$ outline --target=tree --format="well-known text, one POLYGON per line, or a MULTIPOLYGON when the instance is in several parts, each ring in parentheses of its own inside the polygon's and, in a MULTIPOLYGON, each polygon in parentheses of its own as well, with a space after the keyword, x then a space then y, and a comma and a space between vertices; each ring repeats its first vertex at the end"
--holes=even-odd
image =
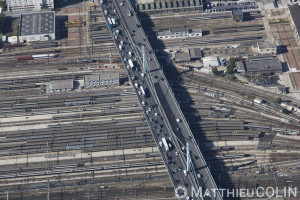
POLYGON ((19 23, 18 21, 15 25, 14 30, 14 36, 18 36, 19 32, 19 23))
POLYGON ((0 7, 4 10, 6 10, 7 6, 6 1, 4 0, 5 1, 0 1, 0 7))
POLYGON ((216 75, 218 75, 218 71, 216 67, 215 67, 213 68, 212 69, 212 73, 216 75))
POLYGON ((282 101, 281 97, 277 97, 275 100, 276 105, 277 104, 281 104, 282 101))
POLYGON ((236 59, 234 58, 230 58, 228 62, 228 65, 226 67, 226 73, 229 74, 233 74, 233 71, 236 66, 235 65, 236 59))

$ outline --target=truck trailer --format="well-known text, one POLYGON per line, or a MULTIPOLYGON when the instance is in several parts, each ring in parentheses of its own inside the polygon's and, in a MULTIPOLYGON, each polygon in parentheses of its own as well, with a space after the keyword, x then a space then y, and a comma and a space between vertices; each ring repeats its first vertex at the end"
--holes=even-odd
POLYGON ((166 151, 169 151, 169 147, 167 142, 165 138, 163 136, 162 141, 162 142, 164 146, 166 151))
POLYGON ((132 67, 133 69, 134 65, 131 59, 128 59, 128 63, 131 69, 132 67))

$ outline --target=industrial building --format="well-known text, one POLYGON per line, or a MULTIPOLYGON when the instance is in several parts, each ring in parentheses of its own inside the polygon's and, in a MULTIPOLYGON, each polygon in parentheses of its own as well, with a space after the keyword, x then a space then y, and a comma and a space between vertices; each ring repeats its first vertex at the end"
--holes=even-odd
POLYGON ((277 51, 277 48, 275 43, 273 42, 269 42, 263 41, 265 42, 259 42, 253 45, 252 46, 252 51, 255 52, 259 54, 263 54, 266 55, 264 54, 276 55, 277 51))
POLYGON ((190 11, 188 12, 203 10, 203 1, 201 0, 182 0, 178 1, 174 0, 151 0, 147 1, 138 1, 135 5, 137 11, 149 14, 170 13, 174 13, 183 12, 190 11))
POLYGON ((289 7, 290 14, 290 18, 292 19, 290 19, 292 27, 292 29, 294 29, 296 36, 298 39, 298 43, 300 43, 300 6, 299 4, 295 4, 289 7))
POLYGON ((188 27, 173 27, 166 30, 164 30, 157 32, 157 38, 162 39, 182 38, 193 37, 198 37, 202 36, 202 29, 188 29, 188 27))
POLYGON ((190 59, 194 60, 192 59, 198 59, 203 57, 203 54, 200 48, 191 48, 190 50, 189 48, 189 53, 190 59))
POLYGON ((175 62, 186 62, 190 61, 190 57, 189 53, 183 52, 178 52, 180 53, 175 53, 175 62))
POLYGON ((242 60, 237 60, 235 63, 237 72, 240 73, 245 73, 245 65, 243 60, 241 59, 242 60))
POLYGON ((72 90, 74 88, 73 79, 66 79, 64 80, 54 80, 49 82, 49 90, 50 92, 61 91, 72 90))
POLYGON ((49 40, 54 40, 55 38, 55 12, 41 12, 37 13, 31 13, 21 14, 20 20, 19 33, 19 41, 22 42, 40 41, 49 40))
POLYGON ((25 11, 39 11, 44 8, 54 9, 54 0, 6 0, 7 6, 7 10, 10 11, 20 12, 25 11))
POLYGON ((203 67, 219 67, 220 65, 220 63, 218 57, 212 56, 208 57, 204 57, 203 60, 203 67))
POLYGON ((234 22, 242 22, 244 20, 243 15, 243 11, 241 10, 233 10, 232 13, 232 17, 234 22))
MULTIPOLYGON (((282 73, 282 66, 280 61, 276 59, 271 59, 269 60, 262 60, 252 61, 243 63, 237 63, 239 64, 244 65, 245 73, 247 75, 255 74, 262 75, 271 75, 278 74, 282 73)), ((242 66, 239 68, 242 69, 242 66)))
POLYGON ((85 88, 94 88, 108 86, 119 86, 119 73, 111 73, 107 74, 100 74, 86 75, 84 78, 84 84, 85 88))

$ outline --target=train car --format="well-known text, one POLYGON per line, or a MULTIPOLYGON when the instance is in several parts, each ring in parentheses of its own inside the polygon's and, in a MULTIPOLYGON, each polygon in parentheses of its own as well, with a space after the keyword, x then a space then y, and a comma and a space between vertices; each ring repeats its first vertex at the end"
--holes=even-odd
POLYGON ((43 59, 54 58, 58 55, 54 54, 40 54, 38 55, 32 55, 32 59, 43 59))
POLYGON ((19 61, 24 60, 32 60, 33 59, 32 56, 20 56, 16 59, 19 61))
POLYGON ((21 43, 17 43, 13 44, 4 44, 4 48, 12 48, 17 47, 21 47, 24 45, 21 43))

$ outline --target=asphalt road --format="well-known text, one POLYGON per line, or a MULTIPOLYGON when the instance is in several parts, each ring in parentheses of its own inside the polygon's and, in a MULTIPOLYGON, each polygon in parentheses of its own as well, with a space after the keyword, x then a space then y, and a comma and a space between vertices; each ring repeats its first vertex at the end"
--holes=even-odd
MULTIPOLYGON (((129 65, 126 60, 131 59, 134 61, 135 68, 127 68, 127 72, 130 77, 135 76, 135 80, 132 81, 141 103, 143 100, 145 104, 143 108, 146 118, 151 127, 154 138, 158 144, 164 136, 172 147, 168 151, 162 146, 158 145, 174 186, 176 188, 184 186, 190 196, 192 187, 196 189, 200 186, 204 192, 207 188, 212 192, 216 187, 213 179, 198 147, 171 90, 167 82, 162 70, 148 41, 128 1, 115 1, 113 5, 109 0, 102 8, 108 10, 108 18, 113 18, 118 19, 120 25, 110 28, 113 35, 117 29, 122 33, 116 38, 114 35, 114 40, 125 65, 129 65), (195 170, 195 174, 189 173, 186 177, 183 171, 186 169, 186 149, 181 147, 186 145, 188 142, 190 146, 191 158, 195 170), (144 44, 148 67, 151 72, 151 77, 147 74, 144 78, 142 75, 142 56, 141 49, 144 44), (139 95, 140 91, 140 86, 147 89, 149 96, 139 95), (133 52, 132 58, 128 54, 129 51, 133 52), (128 16, 128 10, 132 12, 132 16, 128 16), (123 42, 122 50, 118 47, 123 42), (201 174, 201 178, 198 178, 196 174, 201 174), (180 123, 175 120, 180 118, 180 123), (155 96, 154 87, 157 94, 155 96), (153 85, 151 83, 150 79, 152 79, 153 85), (135 87, 136 83, 139 87, 135 87)), ((217 200, 222 199, 219 195, 214 196, 212 193, 212 197, 204 197, 203 199, 208 200, 212 199, 217 200)), ((202 199, 194 197, 192 199, 202 199)))

